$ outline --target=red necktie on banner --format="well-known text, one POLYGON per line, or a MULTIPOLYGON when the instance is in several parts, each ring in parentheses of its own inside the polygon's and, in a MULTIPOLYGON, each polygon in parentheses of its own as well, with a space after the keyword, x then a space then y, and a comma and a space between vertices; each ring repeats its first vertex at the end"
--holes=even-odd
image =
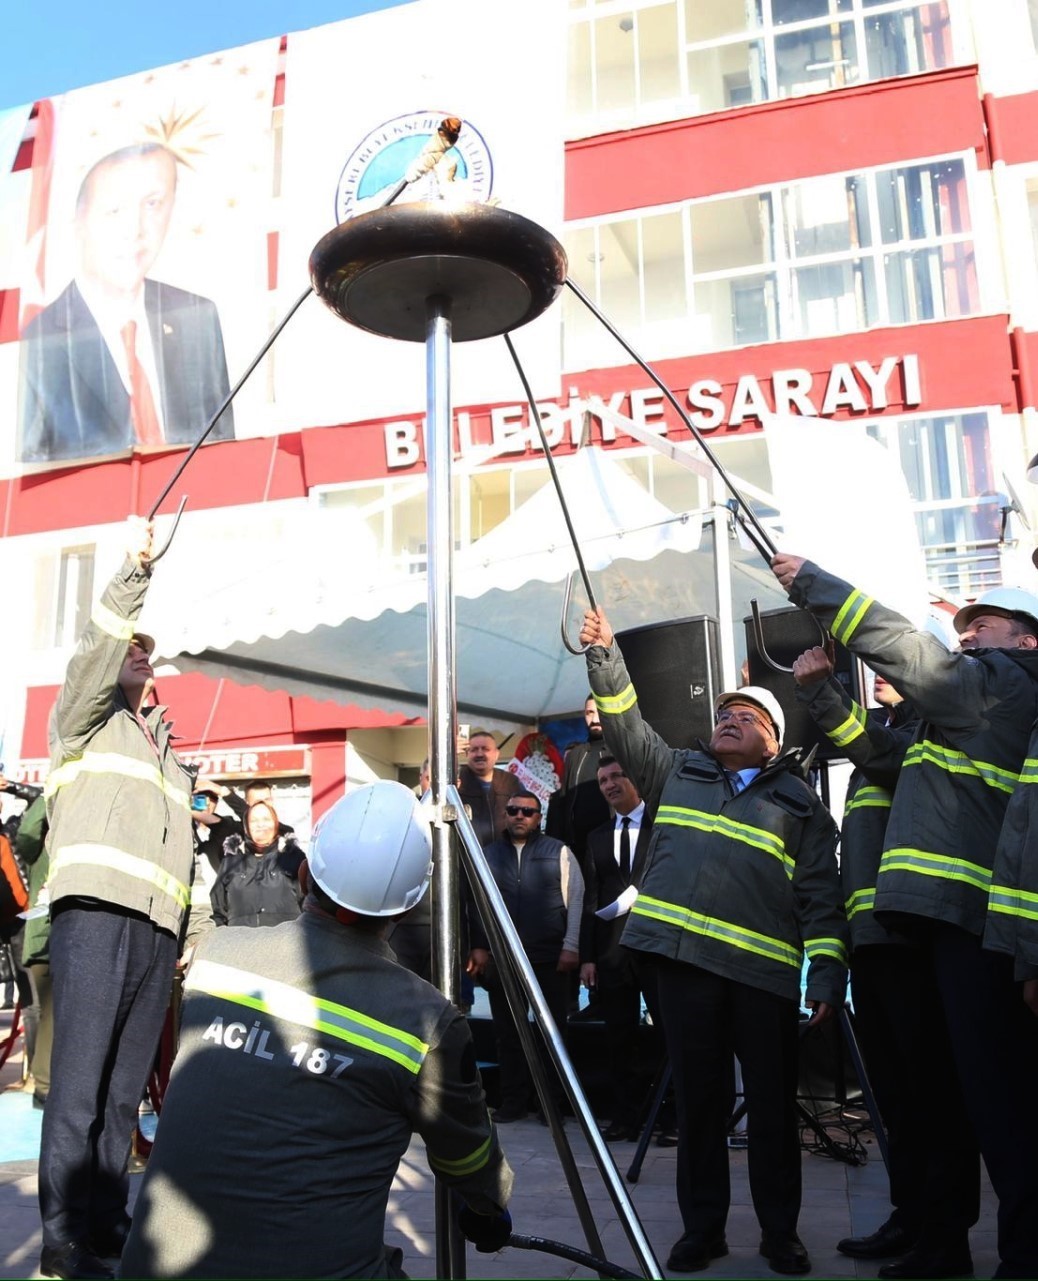
POLYGON ((136 352, 136 322, 131 321, 122 326, 121 335, 124 343, 130 376, 131 390, 131 417, 137 441, 146 445, 163 444, 163 436, 147 376, 136 352))

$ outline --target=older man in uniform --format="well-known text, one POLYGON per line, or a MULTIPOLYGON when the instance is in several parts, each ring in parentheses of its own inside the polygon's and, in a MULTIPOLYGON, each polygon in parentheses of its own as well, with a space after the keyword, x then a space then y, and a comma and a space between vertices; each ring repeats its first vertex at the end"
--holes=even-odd
POLYGON ((416 1131, 423 1137, 430 1169, 465 1200, 459 1224, 478 1249, 498 1250, 511 1234, 507 1205, 512 1177, 488 1115, 467 1022, 435 988, 396 964, 381 936, 388 921, 420 900, 429 885, 431 845, 427 814, 403 784, 383 781, 358 789, 339 801, 317 826, 310 853, 308 897, 301 917, 270 930, 219 929, 202 943, 186 982, 181 1043, 123 1261, 124 1275, 136 1277, 400 1277, 401 1251, 383 1246, 386 1206, 396 1170, 416 1131))
POLYGON ((800 980, 803 951, 809 959, 806 999, 816 1023, 829 1017, 845 998, 847 933, 835 860, 836 826, 800 772, 797 754, 778 755, 784 726, 781 709, 769 691, 750 686, 718 696, 716 726, 707 750, 673 750, 642 720, 635 691, 603 610, 586 612, 581 633, 588 671, 610 749, 656 816, 646 870, 622 945, 654 955, 658 999, 674 1079, 679 1129, 677 1190, 685 1232, 667 1259, 673 1271, 700 1271, 728 1251, 725 1232, 730 1196, 726 1132, 732 1106, 732 1053, 740 1059, 748 1111, 750 1189, 762 1232, 759 1250, 776 1272, 795 1274, 810 1271, 810 1259, 797 1234, 801 1185, 796 1103, 800 980))

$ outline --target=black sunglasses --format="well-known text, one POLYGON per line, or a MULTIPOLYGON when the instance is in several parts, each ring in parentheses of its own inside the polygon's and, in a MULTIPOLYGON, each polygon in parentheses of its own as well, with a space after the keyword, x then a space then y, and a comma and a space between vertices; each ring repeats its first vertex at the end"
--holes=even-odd
POLYGON ((506 815, 514 817, 521 815, 527 817, 531 817, 539 814, 540 810, 534 807, 514 805, 506 805, 505 810, 506 815))

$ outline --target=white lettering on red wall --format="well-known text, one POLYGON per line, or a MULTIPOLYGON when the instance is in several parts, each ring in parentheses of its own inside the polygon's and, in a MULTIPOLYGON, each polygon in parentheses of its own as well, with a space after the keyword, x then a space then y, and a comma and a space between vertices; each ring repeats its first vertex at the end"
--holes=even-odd
MULTIPOLYGON (((892 406, 916 409, 923 401, 919 355, 886 356, 877 364, 862 360, 835 362, 829 369, 815 372, 802 368, 779 369, 764 377, 747 372, 727 387, 715 378, 700 379, 674 395, 687 406, 692 423, 704 434, 726 431, 737 432, 759 428, 761 416, 772 413, 827 417, 886 412, 892 406)), ((458 453, 463 457, 488 445, 495 456, 513 456, 541 448, 525 403, 493 407, 483 413, 459 412, 455 422, 458 453)), ((671 427, 665 397, 656 387, 639 387, 598 393, 611 408, 663 437, 671 427)), ((578 445, 584 428, 584 403, 577 388, 570 388, 567 402, 537 402, 549 448, 578 445)), ((390 471, 410 467, 422 460, 422 421, 400 420, 384 425, 386 465, 390 471)), ((617 428, 592 416, 600 440, 609 445, 617 441, 617 428)))

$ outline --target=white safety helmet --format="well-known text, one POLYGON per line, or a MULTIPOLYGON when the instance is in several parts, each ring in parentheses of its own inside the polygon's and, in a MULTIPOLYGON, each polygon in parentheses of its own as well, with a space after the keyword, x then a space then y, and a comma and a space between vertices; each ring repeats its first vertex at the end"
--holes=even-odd
POLYGON ((773 723, 778 746, 781 748, 785 728, 784 713, 777 699, 770 691, 763 687, 748 685, 738 689, 721 693, 715 701, 715 714, 730 703, 746 702, 756 705, 764 711, 773 723))
POLYGON ((1021 588, 999 587, 988 590, 980 595, 974 603, 959 610, 954 616, 953 625, 957 634, 961 634, 977 616, 993 612, 1014 617, 1021 617, 1032 624, 1038 633, 1038 597, 1021 588))
POLYGON ((308 856, 309 872, 317 884, 336 904, 362 915, 375 917, 395 915, 413 907, 425 894, 432 871, 431 856, 432 844, 428 808, 423 808, 409 789, 395 781, 382 780, 356 789, 337 801, 316 825, 308 856))

